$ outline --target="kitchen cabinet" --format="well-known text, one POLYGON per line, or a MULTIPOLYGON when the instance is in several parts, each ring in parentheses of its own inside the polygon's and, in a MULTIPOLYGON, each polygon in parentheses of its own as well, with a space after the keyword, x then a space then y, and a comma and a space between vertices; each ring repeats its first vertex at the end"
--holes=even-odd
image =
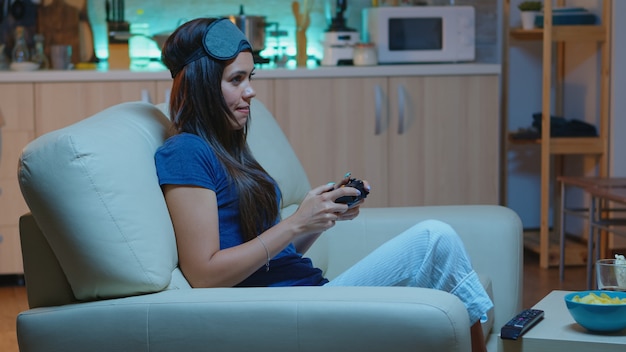
POLYGON ((256 93, 256 99, 260 100, 266 107, 270 111, 274 111, 275 92, 274 91, 274 79, 259 79, 253 78, 252 83, 253 88, 256 93))
POLYGON ((0 162, 0 275, 23 273, 18 221, 20 216, 29 210, 21 194, 17 177, 17 161, 23 148, 32 140, 43 134, 81 120, 105 108, 122 102, 140 100, 148 94, 150 98, 160 96, 164 97, 165 91, 171 86, 171 81, 149 81, 109 82, 56 82, 34 83, 0 83, 0 111, 5 121, 5 126, 0 129, 2 136, 2 154, 0 162))
MULTIPOLYGON (((35 83, 35 116, 37 128, 36 132, 37 136, 79 121, 113 105, 129 101, 136 101, 148 99, 155 104, 166 102, 171 90, 172 79, 165 80, 83 82, 57 82, 35 83)), ((254 81, 254 87, 257 92, 257 98, 261 99, 269 109, 273 109, 273 79, 260 79, 254 81)))
POLYGON ((169 101, 169 97, 171 92, 172 80, 168 79, 166 80, 160 80, 156 81, 156 96, 151 98, 151 100, 154 104, 165 103, 169 101))
MULTIPOLYGON (((252 79, 256 95, 275 116, 303 165, 313 186, 339 180, 347 171, 371 182, 373 189, 366 206, 387 206, 437 204, 498 203, 498 126, 497 119, 498 73, 463 73, 456 75, 406 74, 405 68, 390 67, 392 75, 378 74, 372 76, 316 77, 320 71, 304 71, 306 77, 264 77, 252 79)), ((1 131, 3 145, 0 163, 0 275, 23 273, 19 238, 18 219, 29 210, 22 198, 17 179, 17 160, 23 148, 36 137, 78 121, 120 102, 141 100, 147 96, 154 103, 165 102, 172 80, 165 76, 132 80, 47 80, 32 82, 0 83, 0 111, 7 122, 1 131)))
POLYGON ((330 182, 339 181, 346 172, 351 172, 355 177, 367 179, 373 188, 367 204, 371 206, 388 204, 386 187, 387 171, 386 163, 387 133, 376 133, 376 122, 387 118, 387 111, 381 108, 376 108, 374 101, 376 93, 380 103, 384 104, 382 96, 386 90, 387 79, 383 78, 335 78, 279 79, 275 80, 274 116, 287 136, 305 171, 313 187, 330 182))
MULTIPOLYGON (((172 79, 155 80, 65 82, 7 83, 0 84, 0 109, 6 124, 0 131, 2 135, 2 154, 0 161, 0 274, 23 274, 18 222, 20 216, 29 211, 21 193, 17 179, 17 161, 23 148, 36 137, 79 121, 113 105, 129 101, 149 100, 154 103, 165 102, 171 89, 172 79)), ((273 79, 260 79, 255 81, 254 85, 258 98, 262 99, 269 109, 273 109, 273 79)))
POLYGON ((74 82, 47 82, 34 84, 35 92, 35 114, 36 136, 58 129, 79 121, 108 107, 124 102, 141 100, 147 93, 149 97, 156 97, 157 81, 148 81, 74 82))
POLYGON ((275 115, 302 163, 313 186, 337 180, 349 170, 354 176, 369 180, 373 189, 367 202, 367 206, 394 206, 460 204, 499 204, 499 172, 498 75, 468 75, 464 76, 393 77, 275 80, 275 115))
MULTIPOLYGON (((166 102, 171 90, 172 79, 164 80, 124 81, 61 82, 34 83, 34 91, 36 136, 70 125, 94 114, 106 108, 123 102, 136 101, 149 101, 156 104, 166 102)), ((255 90, 257 90, 257 96, 263 99, 271 100, 272 80, 255 80, 255 90)))
MULTIPOLYGON (((273 79, 253 79, 253 86, 257 94, 256 98, 261 100, 268 109, 273 110, 273 79)), ((156 104, 168 102, 169 96, 171 92, 172 82, 171 78, 166 80, 156 80, 156 93, 155 98, 151 97, 151 101, 156 104)))
POLYGON ((462 76, 394 77, 389 80, 390 120, 388 162, 389 206, 469 204, 499 204, 499 107, 497 101, 500 78, 496 75, 462 76))
POLYGON ((18 225, 19 216, 29 211, 22 196, 17 179, 17 161, 22 149, 34 138, 34 110, 32 101, 33 93, 32 83, 9 83, 0 85, 0 111, 5 121, 5 125, 0 128, 2 146, 0 160, 0 275, 9 274, 18 274, 23 272, 18 225))

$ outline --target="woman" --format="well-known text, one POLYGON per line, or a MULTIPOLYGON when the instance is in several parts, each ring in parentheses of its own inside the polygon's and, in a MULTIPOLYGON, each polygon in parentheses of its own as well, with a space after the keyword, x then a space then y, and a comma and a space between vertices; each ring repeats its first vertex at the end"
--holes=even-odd
POLYGON ((465 304, 470 315, 473 351, 484 351, 485 347, 479 319, 492 305, 470 264, 460 239, 448 225, 437 221, 428 221, 416 225, 383 246, 331 282, 303 255, 320 235, 337 221, 350 220, 358 216, 362 200, 351 206, 334 201, 343 196, 356 196, 361 193, 353 187, 338 187, 347 183, 347 178, 336 184, 318 186, 310 191, 294 214, 285 219, 279 219, 281 196, 277 185, 253 157, 245 142, 251 101, 255 94, 250 82, 255 70, 250 45, 241 31, 228 20, 196 19, 183 25, 174 32, 164 45, 162 59, 172 74, 173 83, 169 109, 175 132, 157 152, 155 157, 158 175, 175 229, 181 271, 193 287, 337 285, 342 286, 388 286, 399 285, 437 288, 456 294, 465 304))

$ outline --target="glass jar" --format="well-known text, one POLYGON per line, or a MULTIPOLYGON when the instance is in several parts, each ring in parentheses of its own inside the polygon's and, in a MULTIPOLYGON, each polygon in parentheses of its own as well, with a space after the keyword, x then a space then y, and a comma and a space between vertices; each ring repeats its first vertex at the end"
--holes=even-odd
POLYGON ((44 38, 42 34, 35 34, 33 38, 34 42, 35 42, 33 51, 32 60, 34 63, 39 64, 39 69, 48 69, 50 65, 47 57, 44 52, 44 38))
POLYGON ((353 52, 353 64, 356 66, 370 66, 377 65, 378 63, 377 55, 375 47, 373 43, 358 43, 354 45, 353 52))
POLYGON ((154 41, 150 37, 150 28, 148 23, 132 23, 130 27, 131 36, 128 41, 129 49, 129 55, 131 63, 131 66, 139 68, 144 68, 150 63, 151 51, 153 49, 154 41))
POLYGON ((22 26, 17 26, 15 29, 15 44, 12 51, 12 62, 26 62, 30 61, 30 55, 25 36, 25 28, 22 26))

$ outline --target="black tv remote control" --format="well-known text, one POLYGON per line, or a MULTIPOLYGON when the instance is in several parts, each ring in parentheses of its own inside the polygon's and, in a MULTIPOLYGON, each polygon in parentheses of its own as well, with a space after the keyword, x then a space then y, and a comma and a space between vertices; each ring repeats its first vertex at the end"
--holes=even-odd
POLYGON ((526 309, 521 312, 514 317, 501 328, 501 333, 500 335, 502 339, 506 339, 517 340, 518 337, 522 335, 537 323, 544 317, 544 311, 536 309, 526 309))

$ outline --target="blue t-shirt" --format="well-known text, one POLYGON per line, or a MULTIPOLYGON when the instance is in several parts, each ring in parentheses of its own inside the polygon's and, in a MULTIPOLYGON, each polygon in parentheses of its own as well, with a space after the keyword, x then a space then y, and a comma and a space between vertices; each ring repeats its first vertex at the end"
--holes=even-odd
MULTIPOLYGON (((190 133, 182 133, 171 137, 158 149, 155 155, 156 168, 160 185, 170 184, 196 186, 206 188, 215 192, 217 200, 220 238, 220 245, 221 249, 229 248, 243 243, 239 218, 239 198, 235 188, 231 186, 227 172, 208 143, 198 136, 190 133)), ((322 285, 329 281, 323 277, 321 270, 313 267, 310 260, 297 253, 294 245, 290 244, 274 257, 270 262, 270 270, 266 272, 265 265, 236 286, 309 286, 322 285)), ((280 200, 280 191, 277 186, 277 195, 280 200)))

